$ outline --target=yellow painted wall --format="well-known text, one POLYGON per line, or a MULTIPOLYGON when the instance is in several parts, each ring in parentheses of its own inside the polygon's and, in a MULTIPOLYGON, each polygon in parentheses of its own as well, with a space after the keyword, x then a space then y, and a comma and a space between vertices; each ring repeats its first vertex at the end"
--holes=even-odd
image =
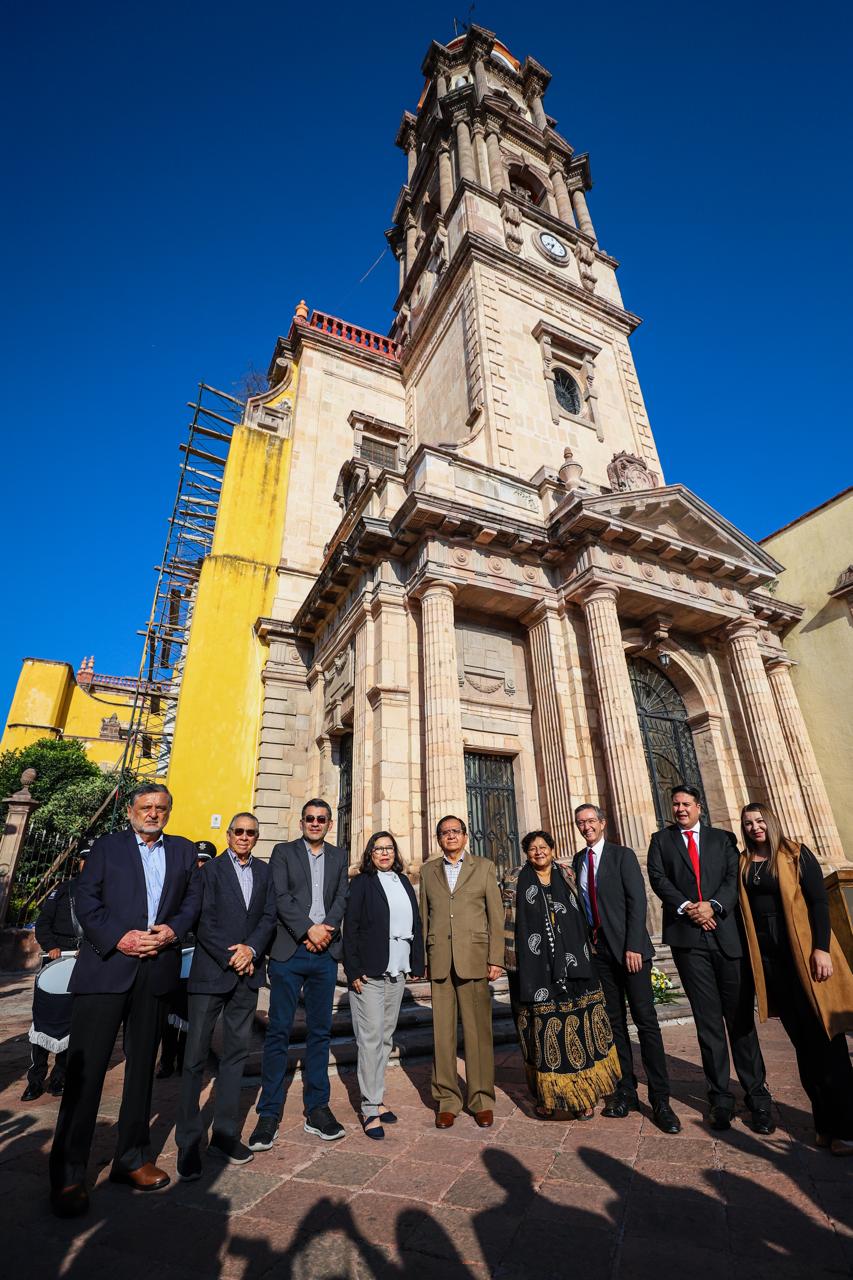
MULTIPOLYGON (((178 706, 168 779, 175 800, 169 830, 193 839, 212 839, 219 849, 225 844, 224 829, 235 811, 252 807, 262 700, 261 674, 267 652, 253 630, 258 617, 270 614, 275 594, 284 523, 292 442, 257 427, 241 425, 234 430, 228 454, 211 554, 201 568, 178 706), (220 814, 222 826, 217 830, 210 818, 220 814)), ((271 407, 294 398, 297 371, 286 391, 268 402, 271 407)))
POLYGON ((28 658, 23 663, 0 746, 0 750, 16 750, 45 737, 66 737, 79 739, 94 762, 105 768, 113 767, 121 761, 125 742, 101 738, 101 722, 115 712, 124 728, 130 721, 132 699, 114 695, 92 694, 77 684, 74 669, 66 662, 28 658))
POLYGON ((799 665, 793 669, 792 676, 848 860, 853 859, 853 809, 850 804, 850 784, 853 777, 853 617, 846 601, 828 596, 853 556, 853 491, 849 491, 761 543, 785 568, 779 579, 778 596, 805 608, 804 616, 785 640, 786 649, 799 665))

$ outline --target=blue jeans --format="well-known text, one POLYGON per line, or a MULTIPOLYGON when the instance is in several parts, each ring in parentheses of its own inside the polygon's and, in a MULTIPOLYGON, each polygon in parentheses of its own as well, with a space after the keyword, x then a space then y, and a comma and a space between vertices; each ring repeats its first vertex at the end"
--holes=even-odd
POLYGON ((338 964, 328 952, 311 953, 301 944, 287 961, 269 960, 268 973, 271 990, 269 1012, 262 1066, 262 1087, 256 1110, 260 1116, 279 1120, 283 1109, 289 1040, 299 997, 303 994, 306 1018, 306 1049, 303 1067, 303 1096, 306 1117, 317 1108, 328 1104, 330 1096, 328 1069, 333 1003, 338 964))

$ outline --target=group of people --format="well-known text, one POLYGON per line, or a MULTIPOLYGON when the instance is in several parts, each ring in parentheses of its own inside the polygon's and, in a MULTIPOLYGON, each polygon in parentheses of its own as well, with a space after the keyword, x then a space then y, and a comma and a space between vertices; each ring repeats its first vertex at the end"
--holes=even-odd
MULTIPOLYGON (((193 930, 194 950, 187 982, 186 1030, 176 1131, 178 1177, 189 1181, 202 1175, 205 1127, 199 1103, 214 1027, 222 1022, 209 1153, 237 1165, 272 1147, 283 1110, 292 1031, 300 999, 304 1007, 303 1094, 306 1132, 329 1142, 346 1135, 330 1108, 329 1055, 339 963, 344 967, 357 1046, 361 1125, 367 1138, 379 1142, 397 1118, 384 1101, 385 1077, 407 978, 430 978, 434 1048, 431 1086, 437 1129, 446 1131, 466 1109, 481 1129, 494 1124, 495 1086, 491 983, 505 971, 534 1111, 544 1120, 589 1119, 603 1100, 602 1116, 619 1120, 639 1106, 627 1014, 637 1029, 654 1124, 667 1135, 680 1132, 653 997, 645 883, 635 851, 606 840, 606 815, 594 804, 580 804, 574 817, 584 847, 572 856, 545 830, 531 831, 521 841, 526 860, 499 881, 493 861, 470 852, 465 821, 451 813, 436 824, 438 855, 423 864, 416 894, 392 832, 374 832, 352 880, 346 854, 326 839, 333 816, 327 801, 313 798, 302 808, 299 839, 275 845, 268 863, 253 856, 260 832, 256 815, 239 812, 228 825, 226 851, 199 869, 196 845, 165 833, 172 797, 162 784, 139 786, 128 805, 129 828, 97 839, 74 886, 71 912, 81 943, 70 985, 74 995, 60 1109, 50 1157, 51 1203, 59 1216, 78 1216, 89 1208, 85 1176, 104 1079, 119 1028, 124 1025, 125 1075, 111 1179, 144 1192, 166 1186, 170 1176, 150 1160, 149 1121, 155 1063, 166 1014, 180 975, 181 943, 193 930), (241 1138, 239 1094, 260 987, 268 982, 270 995, 256 1123, 246 1143, 241 1138), (457 1025, 462 1020, 466 1097, 457 1075, 457 1025)), ((653 834, 647 860, 649 882, 663 905, 663 942, 669 945, 694 1017, 714 1130, 730 1127, 735 1101, 729 1083, 729 1047, 754 1131, 768 1135, 775 1127, 754 1017, 779 1016, 795 1048, 801 1080, 812 1105, 817 1143, 838 1155, 853 1154, 853 1073, 844 1033, 853 1027, 853 976, 833 935, 820 868, 810 851, 786 838, 768 806, 749 804, 742 813, 742 854, 733 834, 703 824, 699 792, 681 785, 672 792, 673 825, 653 834)))

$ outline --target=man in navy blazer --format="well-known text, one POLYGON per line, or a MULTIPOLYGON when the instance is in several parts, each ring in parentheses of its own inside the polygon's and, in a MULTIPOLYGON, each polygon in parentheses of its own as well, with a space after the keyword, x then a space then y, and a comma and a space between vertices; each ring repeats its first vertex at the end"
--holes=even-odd
POLYGON ((162 834, 171 812, 172 796, 163 784, 149 783, 136 787, 127 806, 129 829, 100 837, 94 843, 76 887, 75 910, 83 935, 69 988, 74 995, 66 1083, 50 1156, 51 1200, 58 1217, 78 1216, 88 1209, 85 1174, 104 1081, 119 1027, 124 1024, 125 1072, 116 1148, 110 1179, 144 1192, 167 1186, 170 1176, 150 1162, 149 1127, 153 1073, 168 994, 179 980, 182 937, 192 929, 199 910, 201 893, 194 845, 187 839, 162 834))
POLYGON ((184 1181, 198 1178, 202 1171, 200 1144, 205 1129, 199 1107, 202 1079, 216 1022, 222 1016, 222 1047, 217 1070, 213 1128, 209 1148, 230 1163, 244 1164, 254 1158, 251 1150, 239 1140, 239 1096, 259 990, 265 978, 265 957, 276 923, 276 910, 268 864, 252 857, 259 835, 259 823, 254 813, 240 812, 233 817, 227 829, 227 848, 220 857, 211 860, 201 869, 202 907, 195 933, 195 947, 188 982, 189 1024, 182 1077, 181 1100, 175 1133, 178 1146, 177 1173, 184 1181))
POLYGON ((663 904, 663 942, 669 945, 693 1013, 709 1098, 709 1123, 714 1130, 728 1130, 736 1102, 730 1088, 727 1032, 736 1073, 744 1090, 753 1130, 761 1134, 770 1134, 775 1127, 771 1112, 772 1099, 766 1084, 765 1067, 754 1023, 754 991, 748 964, 743 957, 738 904, 738 849, 733 833, 701 824, 701 793, 691 785, 677 785, 671 793, 674 824, 652 834, 646 865, 651 886, 663 904))
POLYGON ((329 1108, 330 1089, 328 1067, 334 994, 341 949, 341 926, 349 893, 347 853, 324 840, 333 816, 330 805, 322 799, 311 799, 303 806, 300 823, 302 838, 274 846, 269 863, 276 903, 277 925, 268 968, 271 993, 262 1069, 262 1089, 257 1105, 259 1120, 247 1144, 252 1151, 269 1150, 275 1139, 284 1102, 284 1089, 290 1035, 299 997, 303 995, 306 1023, 306 1046, 303 1074, 305 1131, 328 1141, 343 1137, 346 1133, 329 1108))
POLYGON ((590 928, 595 970, 601 982, 623 1076, 618 1091, 606 1101, 602 1114, 609 1118, 626 1118, 632 1109, 638 1109, 637 1084, 627 1023, 626 1002, 636 1027, 655 1125, 666 1134, 680 1133, 681 1125, 670 1105, 670 1086, 662 1037, 655 1010, 651 979, 651 962, 655 952, 646 925, 647 900, 642 872, 634 850, 605 840, 606 816, 598 806, 583 803, 574 810, 575 823, 587 846, 575 855, 574 872, 590 928))

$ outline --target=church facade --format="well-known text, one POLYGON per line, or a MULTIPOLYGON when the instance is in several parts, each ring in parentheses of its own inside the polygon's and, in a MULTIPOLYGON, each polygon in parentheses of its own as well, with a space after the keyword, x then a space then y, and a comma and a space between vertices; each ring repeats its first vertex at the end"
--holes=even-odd
POLYGON ((434 823, 446 811, 467 816, 473 847, 503 866, 517 858, 519 834, 542 825, 566 854, 576 846, 572 807, 589 800, 607 809, 611 834, 645 854, 651 832, 668 818, 668 787, 682 779, 700 786, 713 823, 736 828, 741 805, 752 798, 768 800, 789 833, 807 842, 828 864, 845 857, 792 682, 783 640, 801 611, 772 593, 781 565, 680 482, 665 483, 628 342, 639 319, 623 306, 615 261, 599 247, 587 201, 591 180, 589 158, 574 151, 544 107, 549 73, 530 57, 522 63, 488 31, 475 27, 446 45, 433 43, 423 64, 425 83, 416 113, 404 113, 397 136, 407 167, 388 238, 400 267, 391 335, 373 334, 301 305, 272 358, 270 392, 254 398, 232 442, 212 556, 201 575, 168 776, 176 795, 175 830, 210 838, 205 812, 252 805, 267 843, 294 832, 303 801, 324 795, 335 808, 337 838, 357 861, 371 831, 390 829, 415 869, 433 850, 434 823), (248 530, 229 517, 228 501, 252 505, 244 485, 260 475, 264 488, 248 530), (190 800, 202 777, 221 781, 221 799, 190 800), (242 593, 210 612, 224 581, 240 580, 242 593), (210 697, 216 653, 230 656, 210 697), (239 788, 230 783, 229 751, 239 755, 239 788))

